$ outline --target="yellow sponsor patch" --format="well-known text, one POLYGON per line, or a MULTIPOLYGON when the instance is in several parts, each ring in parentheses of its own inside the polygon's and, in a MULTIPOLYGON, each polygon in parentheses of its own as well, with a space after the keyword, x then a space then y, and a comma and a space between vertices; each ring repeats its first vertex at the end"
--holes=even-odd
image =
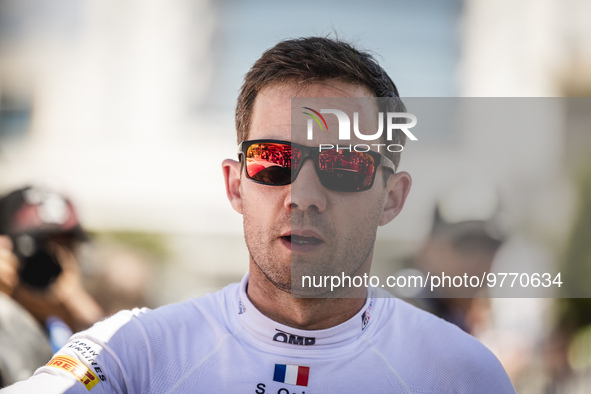
POLYGON ((89 391, 99 382, 97 375, 95 374, 81 362, 71 357, 60 355, 52 358, 46 365, 49 366, 59 368, 69 372, 75 376, 89 391))

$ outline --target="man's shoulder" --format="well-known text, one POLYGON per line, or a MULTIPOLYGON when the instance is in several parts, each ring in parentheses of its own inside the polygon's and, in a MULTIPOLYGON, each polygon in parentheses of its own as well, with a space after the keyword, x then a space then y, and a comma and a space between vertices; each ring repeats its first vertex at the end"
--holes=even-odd
POLYGON ((403 337, 410 338, 417 344, 428 346, 431 348, 450 347, 474 347, 478 349, 487 349, 479 341, 456 326, 428 312, 400 299, 394 298, 388 298, 385 303, 385 307, 382 315, 385 319, 384 324, 390 327, 403 337))
POLYGON ((112 341, 116 333, 140 331, 147 336, 175 333, 189 328, 193 333, 212 326, 227 326, 227 311, 228 299, 235 292, 237 284, 232 284, 217 292, 207 294, 201 297, 188 299, 182 302, 168 304, 155 309, 145 308, 135 308, 131 310, 123 310, 96 324, 83 333, 101 341, 108 342, 112 341))
MULTIPOLYGON (((227 322, 227 306, 235 289, 230 286, 220 291, 178 303, 170 304, 154 309, 145 308, 121 311, 89 328, 72 336, 67 344, 59 351, 58 356, 67 358, 74 363, 83 363, 85 367, 92 371, 97 371, 97 379, 107 382, 98 384, 105 389, 109 388, 134 387, 140 392, 154 391, 151 385, 157 382, 172 385, 176 379, 180 379, 192 365, 204 362, 215 352, 216 345, 231 337, 231 330, 227 322)), ((38 371, 55 375, 57 368, 45 367, 38 371)))
POLYGON ((493 353, 475 338, 454 325, 430 313, 399 299, 392 298, 385 301, 385 307, 382 315, 384 319, 380 327, 379 338, 389 353, 384 355, 394 364, 398 364, 397 360, 403 353, 404 363, 397 365, 397 369, 401 368, 405 372, 405 376, 414 376, 425 384, 428 380, 436 387, 463 392, 469 387, 476 390, 498 388, 503 392, 514 392, 510 381, 503 367, 493 353))

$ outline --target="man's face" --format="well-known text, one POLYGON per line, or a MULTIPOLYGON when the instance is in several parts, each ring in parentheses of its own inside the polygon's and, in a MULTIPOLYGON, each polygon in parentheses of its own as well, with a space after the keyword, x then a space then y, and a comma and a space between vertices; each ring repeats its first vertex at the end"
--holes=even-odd
MULTIPOLYGON (((338 192, 327 189, 320 183, 312 160, 306 160, 303 165, 294 183, 284 186, 271 186, 256 183, 246 178, 243 169, 239 176, 239 204, 233 203, 234 207, 243 214, 245 237, 251 260, 251 268, 259 269, 275 287, 287 292, 291 292, 292 264, 295 273, 308 275, 357 275, 369 271, 377 227, 390 221, 400 210, 410 184, 410 178, 394 215, 388 209, 392 206, 390 190, 395 181, 384 185, 382 173, 385 169, 379 169, 373 187, 365 192, 338 192)), ((304 90, 300 90, 294 85, 271 86, 260 91, 255 102, 248 139, 271 139, 291 141, 304 145, 317 147, 319 142, 328 142, 331 138, 326 134, 320 134, 312 141, 306 141, 306 117, 292 119, 291 97, 372 97, 367 89, 349 84, 331 81, 310 85, 304 90)), ((326 117, 329 127, 335 138, 338 127, 326 117)), ((349 112, 360 111, 357 107, 351 107, 349 112)), ((352 139, 351 144, 359 143, 352 139)))

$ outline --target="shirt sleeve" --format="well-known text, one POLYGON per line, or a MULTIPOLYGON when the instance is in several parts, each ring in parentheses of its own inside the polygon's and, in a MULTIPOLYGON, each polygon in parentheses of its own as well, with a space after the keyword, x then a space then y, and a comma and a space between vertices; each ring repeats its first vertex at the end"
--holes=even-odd
POLYGON ((130 351, 121 352, 118 345, 122 342, 120 338, 131 338, 140 342, 145 338, 140 335, 128 335, 136 330, 135 316, 142 313, 142 310, 136 309, 132 311, 122 311, 84 331, 73 335, 65 346, 57 352, 47 364, 39 368, 31 378, 13 385, 0 391, 3 394, 44 392, 49 394, 68 393, 89 393, 93 394, 114 393, 131 393, 140 388, 134 385, 127 371, 138 368, 141 375, 141 367, 136 367, 137 360, 142 360, 141 353, 145 347, 137 343, 129 343, 137 353, 130 351))

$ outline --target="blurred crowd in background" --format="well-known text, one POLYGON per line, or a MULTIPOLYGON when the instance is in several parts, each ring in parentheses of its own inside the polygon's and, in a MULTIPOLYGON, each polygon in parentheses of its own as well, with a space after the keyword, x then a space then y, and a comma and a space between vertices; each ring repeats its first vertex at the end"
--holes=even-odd
MULTIPOLYGON (((483 119, 502 119, 507 113, 480 114, 457 128, 419 117, 418 142, 406 146, 400 167, 413 175, 413 189, 403 213, 377 236, 374 271, 389 275, 408 268, 426 270, 474 266, 509 271, 513 262, 561 272, 571 291, 544 298, 488 298, 490 294, 474 293, 474 298, 459 298, 451 292, 436 299, 421 299, 407 293, 408 299, 470 332, 492 349, 505 366, 519 393, 585 393, 591 391, 591 299, 564 297, 570 294, 585 294, 591 274, 591 100, 586 98, 591 92, 591 3, 585 0, 418 1, 388 0, 285 3, 269 1, 17 0, 0 0, 0 235, 0 368, 3 384, 28 377, 67 336, 122 308, 153 307, 203 294, 239 280, 247 269, 248 255, 242 237, 241 219, 226 203, 220 162, 235 155, 234 104, 242 77, 256 58, 282 38, 331 34, 375 52, 412 110, 412 98, 441 97, 441 109, 451 102, 444 97, 496 97, 523 110, 532 99, 534 109, 519 128, 483 126, 483 119), (560 97, 549 103, 534 100, 539 97, 560 97)), ((461 104, 469 112, 470 101, 461 104)))

